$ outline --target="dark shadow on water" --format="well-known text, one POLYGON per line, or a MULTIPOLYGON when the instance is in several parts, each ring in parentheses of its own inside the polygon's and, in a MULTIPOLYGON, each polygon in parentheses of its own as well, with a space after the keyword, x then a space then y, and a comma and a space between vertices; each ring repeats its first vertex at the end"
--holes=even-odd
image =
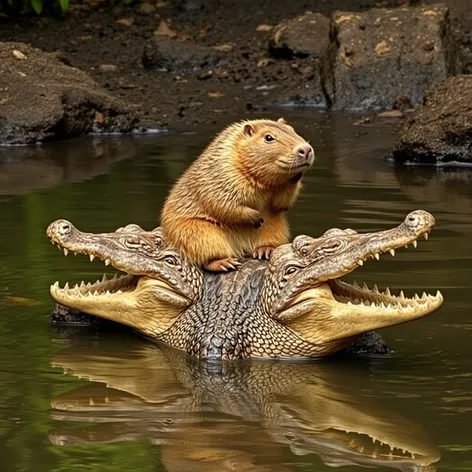
POLYGON ((199 470, 284 471, 293 470, 285 455, 303 456, 316 455, 326 466, 335 467, 353 465, 368 467, 391 467, 399 470, 434 471, 440 454, 418 424, 380 404, 362 393, 371 387, 355 364, 344 364, 340 361, 313 363, 239 362, 221 364, 217 369, 174 350, 144 343, 138 339, 120 337, 118 343, 111 336, 95 341, 77 337, 75 345, 56 354, 50 363, 73 376, 89 380, 88 384, 57 396, 52 401, 52 418, 60 424, 48 432, 49 440, 56 445, 101 445, 109 443, 147 439, 153 444, 161 446, 159 458, 167 471, 199 470), (62 422, 69 424, 76 422, 92 424, 78 427, 60 426, 62 422))

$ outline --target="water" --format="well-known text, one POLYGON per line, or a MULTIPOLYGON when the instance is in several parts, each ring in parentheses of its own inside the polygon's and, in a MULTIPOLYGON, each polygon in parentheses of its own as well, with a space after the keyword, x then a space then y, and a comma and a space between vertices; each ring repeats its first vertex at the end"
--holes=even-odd
POLYGON ((5 471, 264 471, 327 471, 338 465, 348 471, 374 465, 381 470, 472 470, 472 372, 470 308, 472 304, 472 172, 394 167, 383 159, 394 138, 395 120, 355 125, 357 117, 284 110, 301 134, 311 140, 319 162, 306 178, 304 193, 290 214, 293 234, 317 235, 334 226, 352 227, 359 231, 374 231, 397 225, 412 209, 425 209, 433 213, 438 221, 429 241, 420 241, 418 249, 398 250, 396 258, 383 257, 379 263, 370 262, 349 278, 411 293, 441 289, 446 303, 432 315, 412 323, 383 330, 382 335, 395 352, 388 360, 333 360, 301 364, 261 363, 234 364, 217 369, 155 346, 128 332, 54 331, 47 322, 53 305, 47 289, 54 281, 94 280, 103 273, 103 264, 78 256, 65 258, 46 240, 45 229, 52 220, 63 216, 85 231, 110 231, 131 221, 149 229, 156 225, 159 209, 170 186, 218 128, 187 135, 86 139, 37 148, 0 149, 0 470, 5 471), (405 449, 416 455, 388 462, 371 456, 388 450, 373 438, 392 445, 396 457, 405 449))

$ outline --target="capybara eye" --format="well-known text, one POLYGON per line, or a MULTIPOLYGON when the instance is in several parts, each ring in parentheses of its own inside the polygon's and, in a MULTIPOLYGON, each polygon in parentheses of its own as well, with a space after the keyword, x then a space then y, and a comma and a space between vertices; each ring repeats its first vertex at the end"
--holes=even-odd
POLYGON ((272 135, 268 134, 267 133, 264 137, 265 142, 269 143, 270 142, 275 141, 275 139, 272 135))

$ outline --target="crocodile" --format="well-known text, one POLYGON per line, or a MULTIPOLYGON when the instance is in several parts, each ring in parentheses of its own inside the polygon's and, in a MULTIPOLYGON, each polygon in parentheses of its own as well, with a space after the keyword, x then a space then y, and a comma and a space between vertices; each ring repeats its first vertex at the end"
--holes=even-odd
POLYGON ((147 232, 134 223, 111 233, 83 233, 66 220, 56 220, 47 229, 48 238, 67 254, 71 252, 89 255, 91 261, 96 257, 126 274, 92 283, 60 286, 58 282, 51 286, 50 293, 57 302, 68 307, 129 326, 147 337, 170 345, 194 357, 215 360, 226 360, 248 358, 315 358, 331 355, 344 349, 363 333, 411 321, 435 311, 443 302, 442 294, 407 297, 401 292, 395 296, 388 288, 382 292, 375 286, 371 288, 345 282, 341 278, 369 260, 379 260, 382 253, 395 254, 395 249, 412 244, 415 248, 420 237, 427 238, 435 223, 434 217, 426 211, 418 210, 408 214, 401 224, 391 229, 369 233, 358 233, 351 229, 329 229, 321 237, 297 236, 292 243, 281 245, 274 251, 269 261, 246 260, 237 271, 223 274, 208 273, 187 261, 168 244, 160 228, 147 232))
POLYGON ((381 396, 364 365, 340 362, 250 362, 212 363, 201 362, 169 347, 144 343, 132 336, 116 339, 107 335, 98 340, 85 337, 75 339, 74 344, 55 354, 50 362, 52 366, 88 383, 57 395, 51 401, 51 414, 56 427, 48 431, 48 441, 59 446, 84 445, 88 446, 146 440, 159 447, 160 460, 167 471, 284 471, 295 470, 285 450, 291 451, 296 462, 314 463, 312 458, 317 456, 328 466, 389 467, 404 471, 434 471, 441 454, 427 436, 423 428, 390 407, 377 402, 375 397, 381 396))

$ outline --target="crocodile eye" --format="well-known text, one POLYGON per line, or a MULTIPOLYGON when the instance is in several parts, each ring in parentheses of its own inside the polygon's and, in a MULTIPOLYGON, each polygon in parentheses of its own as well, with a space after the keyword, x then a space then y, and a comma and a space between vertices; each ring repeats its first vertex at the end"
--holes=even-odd
POLYGON ((284 276, 289 276, 293 274, 298 270, 297 267, 294 266, 290 266, 286 268, 284 272, 284 276))
POLYGON ((167 256, 163 259, 166 264, 173 267, 177 265, 177 263, 176 259, 172 256, 167 256))
POLYGON ((266 134, 264 137, 265 142, 268 143, 275 141, 275 138, 270 134, 266 134))

